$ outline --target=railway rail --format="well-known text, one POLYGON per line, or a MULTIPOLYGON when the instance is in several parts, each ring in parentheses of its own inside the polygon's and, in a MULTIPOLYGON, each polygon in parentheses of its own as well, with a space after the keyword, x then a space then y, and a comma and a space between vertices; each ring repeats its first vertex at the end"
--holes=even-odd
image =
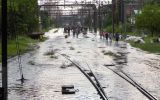
POLYGON ((112 69, 108 67, 105 68, 107 68, 119 76, 123 79, 125 80, 136 88, 145 96, 150 100, 159 100, 157 99, 151 94, 141 86, 136 82, 128 75, 124 72, 125 71, 119 70, 117 71, 112 69))
POLYGON ((107 96, 106 97, 106 93, 105 93, 103 88, 94 74, 91 69, 89 70, 83 70, 81 66, 74 61, 70 59, 68 55, 61 54, 59 53, 61 55, 72 63, 74 64, 72 65, 75 65, 86 77, 91 83, 97 91, 100 96, 101 99, 104 100, 109 100, 107 96))
MULTIPOLYGON (((87 64, 89 68, 89 73, 88 71, 87 73, 88 70, 83 70, 81 66, 79 64, 72 60, 70 58, 68 55, 58 53, 75 65, 87 78, 92 84, 95 88, 100 96, 102 100, 109 100, 105 93, 103 88, 99 82, 95 75, 90 68, 88 64, 87 64)), ((116 71, 116 70, 109 68, 109 66, 105 65, 106 68, 110 70, 114 73, 121 77, 121 78, 125 80, 137 89, 145 96, 150 100, 159 100, 151 94, 141 86, 135 81, 127 74, 123 71, 119 69, 119 70, 116 71)))

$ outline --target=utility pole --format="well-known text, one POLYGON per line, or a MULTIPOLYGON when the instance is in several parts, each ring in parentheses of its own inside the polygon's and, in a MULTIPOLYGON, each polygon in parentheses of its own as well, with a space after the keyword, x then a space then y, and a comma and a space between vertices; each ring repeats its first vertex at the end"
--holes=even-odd
POLYGON ((2 96, 1 94, 2 100, 7 100, 8 94, 7 96, 8 92, 8 79, 7 76, 8 78, 7 73, 8 75, 7 70, 7 23, 6 25, 7 21, 7 0, 2 0, 2 96))
POLYGON ((64 10, 65 8, 65 0, 64 1, 64 10))
POLYGON ((90 12, 91 12, 89 8, 89 29, 90 31, 91 29, 91 19, 92 21, 91 17, 91 13, 90 12))
POLYGON ((99 8, 99 13, 98 16, 99 14, 98 20, 99 18, 99 32, 101 32, 101 14, 100 10, 101 10, 100 4, 100 0, 99 1, 99 5, 98 10, 99 8))
POLYGON ((121 0, 120 3, 120 16, 121 22, 123 29, 122 27, 123 31, 121 32, 124 32, 124 0, 121 0))
POLYGON ((112 34, 114 34, 115 30, 115 24, 114 26, 115 22, 115 0, 112 0, 112 34))
POLYGON ((121 0, 121 4, 120 2, 121 8, 121 21, 124 25, 124 0, 121 0))
POLYGON ((93 20, 94 24, 93 22, 94 26, 94 32, 97 33, 97 8, 95 6, 94 11, 93 20))

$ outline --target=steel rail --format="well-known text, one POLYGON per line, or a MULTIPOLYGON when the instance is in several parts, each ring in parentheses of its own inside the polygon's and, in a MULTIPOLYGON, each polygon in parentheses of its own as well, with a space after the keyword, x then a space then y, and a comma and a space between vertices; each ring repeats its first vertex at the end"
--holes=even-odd
POLYGON ((123 75, 120 74, 120 73, 117 72, 118 72, 108 67, 105 67, 107 68, 122 78, 123 79, 130 83, 131 85, 138 89, 142 94, 145 95, 149 100, 159 100, 157 99, 148 92, 138 84, 131 78, 125 73, 123 71, 120 71, 123 75), (125 75, 127 78, 124 77, 123 75, 125 75), (127 78, 129 78, 127 79, 127 78))
POLYGON ((101 90, 106 98, 108 98, 106 95, 106 94, 103 88, 95 75, 89 66, 88 63, 86 63, 90 70, 93 75, 94 78, 97 83, 98 86, 101 90))
POLYGON ((145 94, 151 98, 153 98, 150 100, 158 100, 156 98, 147 91, 141 86, 130 77, 129 78, 129 74, 128 76, 124 71, 121 70, 121 71, 125 76, 131 80, 132 80, 132 82, 136 84, 141 90, 145 92, 145 94))
POLYGON ((102 91, 102 90, 97 84, 99 83, 95 83, 87 73, 83 70, 82 69, 80 65, 73 61, 69 58, 68 58, 70 56, 66 55, 64 55, 59 53, 57 53, 61 55, 75 65, 86 77, 92 84, 97 91, 101 98, 101 99, 105 100, 109 100, 105 94, 104 95, 104 91, 102 91), (68 57, 67 57, 67 56, 68 56, 68 57))

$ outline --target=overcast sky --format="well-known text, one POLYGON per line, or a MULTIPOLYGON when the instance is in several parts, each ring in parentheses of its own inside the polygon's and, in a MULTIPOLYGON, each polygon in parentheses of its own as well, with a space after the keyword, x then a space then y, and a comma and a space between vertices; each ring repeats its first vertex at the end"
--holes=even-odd
MULTIPOLYGON (((105 4, 111 3, 112 0, 70 0, 65 0, 65 3, 68 4, 74 3, 75 5, 76 1, 78 3, 82 3, 82 1, 83 1, 83 3, 86 1, 86 3, 90 3, 88 2, 92 3, 96 3, 95 4, 99 3, 99 1, 102 3, 102 1, 104 5, 105 4)), ((40 5, 45 3, 48 2, 58 2, 60 4, 64 4, 64 0, 38 0, 38 2, 40 5)), ((64 7, 66 8, 62 7, 58 7, 61 9, 66 10, 70 10, 73 8, 69 7, 64 7)), ((74 7, 74 10, 78 8, 80 7, 74 7)), ((98 6, 98 5, 97 4, 97 6, 98 6)))
MULTIPOLYGON (((65 0, 66 3, 73 3, 78 2, 79 3, 83 1, 89 2, 93 2, 91 3, 95 2, 93 3, 98 2, 100 1, 98 0, 65 0)), ((64 0, 38 0, 39 4, 41 4, 45 2, 54 2, 58 1, 60 3, 64 3, 64 0)), ((99 0, 104 3, 108 3, 108 1, 111 2, 111 0, 99 0)))

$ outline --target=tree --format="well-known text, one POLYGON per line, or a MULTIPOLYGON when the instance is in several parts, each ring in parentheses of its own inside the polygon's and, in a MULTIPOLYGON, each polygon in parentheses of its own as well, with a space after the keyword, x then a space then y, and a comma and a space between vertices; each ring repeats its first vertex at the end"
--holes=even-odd
POLYGON ((50 15, 49 17, 49 13, 46 11, 40 11, 40 15, 41 19, 42 29, 46 29, 50 27, 51 25, 52 27, 54 22, 53 17, 52 19, 50 15))
POLYGON ((146 29, 152 33, 152 36, 155 32, 157 35, 160 31, 160 24, 159 26, 160 22, 160 6, 155 4, 153 5, 146 5, 142 11, 141 14, 137 15, 136 20, 136 25, 138 29, 146 29))
POLYGON ((37 0, 30 0, 32 1, 26 0, 9 0, 7 1, 8 13, 7 11, 8 15, 7 17, 8 19, 8 35, 12 37, 16 34, 25 34, 30 33, 36 31, 38 31, 39 23, 38 11, 38 7, 37 0))

